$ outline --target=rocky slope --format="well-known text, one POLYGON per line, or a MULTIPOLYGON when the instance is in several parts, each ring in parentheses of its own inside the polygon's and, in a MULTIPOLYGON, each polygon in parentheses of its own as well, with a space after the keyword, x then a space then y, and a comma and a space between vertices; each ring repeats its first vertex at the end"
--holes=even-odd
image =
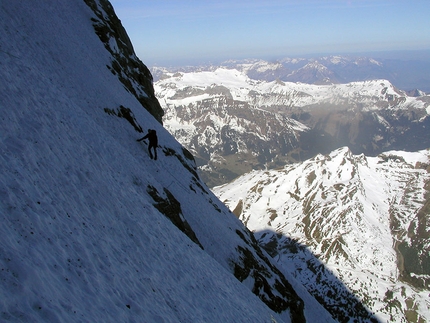
POLYGON ((304 162, 286 166, 277 170, 253 171, 224 186, 218 187, 213 190, 256 235, 258 240, 283 267, 301 281, 320 302, 337 310, 344 299, 337 290, 336 285, 328 283, 331 277, 338 277, 384 322, 422 322, 430 320, 428 298, 430 287, 429 254, 430 250, 428 225, 429 213, 430 154, 428 150, 415 153, 395 151, 384 153, 376 157, 367 157, 363 155, 353 155, 349 149, 342 148, 327 155, 319 155, 304 162), (328 269, 311 257, 315 253, 321 262, 327 265, 328 269), (307 269, 313 270, 311 275, 307 269))

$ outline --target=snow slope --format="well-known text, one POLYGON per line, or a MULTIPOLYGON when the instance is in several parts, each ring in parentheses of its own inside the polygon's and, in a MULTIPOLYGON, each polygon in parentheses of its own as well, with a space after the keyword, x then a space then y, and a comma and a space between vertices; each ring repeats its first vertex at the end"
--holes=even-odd
MULTIPOLYGON (((94 31, 93 21, 97 18, 83 0, 59 0, 54 3, 26 0, 0 2, 0 53, 0 132, 0 217, 0 319, 4 322, 290 322, 290 309, 278 314, 271 310, 251 291, 253 284, 251 274, 243 284, 233 275, 231 266, 240 263, 240 255, 234 247, 246 249, 247 232, 242 225, 192 173, 193 164, 182 147, 138 101, 106 66, 111 66, 112 58, 94 31), (135 121, 144 129, 156 128, 161 146, 157 163, 149 159, 145 144, 134 141, 143 135, 136 131, 125 118, 120 118, 109 112, 118 111, 120 105, 130 110, 135 121), (192 227, 203 249, 175 226, 159 209, 165 204, 173 206, 181 219, 192 227)), ((304 304, 304 315, 308 321, 331 322, 332 318, 293 277, 288 277, 301 297, 290 301, 304 304)), ((94 2, 100 7, 104 0, 94 2)))

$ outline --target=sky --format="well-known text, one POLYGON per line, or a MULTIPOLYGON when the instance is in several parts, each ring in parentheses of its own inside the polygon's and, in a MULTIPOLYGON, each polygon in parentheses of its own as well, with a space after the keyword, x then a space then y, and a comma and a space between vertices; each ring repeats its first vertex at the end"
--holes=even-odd
POLYGON ((228 0, 185 0, 181 1, 165 0, 110 0, 128 33, 138 56, 146 65, 176 64, 198 62, 214 62, 229 59, 254 58, 272 59, 320 53, 351 53, 375 51, 418 49, 430 49, 430 0, 318 0, 270 0, 260 1, 240 0, 236 1, 228 0))

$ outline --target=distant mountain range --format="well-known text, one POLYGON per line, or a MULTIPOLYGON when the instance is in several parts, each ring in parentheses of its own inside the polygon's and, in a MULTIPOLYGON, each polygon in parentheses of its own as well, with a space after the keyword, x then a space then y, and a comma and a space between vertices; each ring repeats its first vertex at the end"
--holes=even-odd
MULTIPOLYGON (((373 156, 390 149, 418 150, 430 147, 430 121, 429 112, 430 97, 419 91, 415 91, 412 96, 407 92, 399 90, 388 81, 383 79, 342 84, 327 84, 321 85, 292 82, 256 80, 247 75, 258 73, 266 76, 276 70, 276 65, 260 61, 256 63, 240 65, 241 70, 226 67, 198 68, 184 72, 156 69, 159 79, 154 85, 156 94, 165 112, 163 121, 166 128, 195 155, 205 181, 211 186, 225 183, 250 170, 274 167, 310 158, 319 153, 326 153, 343 146, 348 146, 354 154, 362 153, 373 156)), ((371 60, 367 60, 368 64, 379 65, 371 60)))
MULTIPOLYGON (((206 70, 213 70, 219 67, 223 67, 240 70, 252 79, 267 81, 279 80, 286 82, 298 82, 312 84, 337 84, 380 79, 388 80, 396 87, 405 91, 412 91, 419 90, 425 92, 430 92, 430 51, 421 51, 421 55, 405 52, 403 57, 399 54, 391 58, 386 54, 371 54, 375 56, 340 55, 334 56, 324 56, 308 58, 286 58, 275 61, 267 61, 258 59, 238 60, 231 60, 216 65, 169 68, 169 71, 186 72, 206 70)), ((153 66, 152 71, 156 82, 163 76, 163 68, 153 66)))

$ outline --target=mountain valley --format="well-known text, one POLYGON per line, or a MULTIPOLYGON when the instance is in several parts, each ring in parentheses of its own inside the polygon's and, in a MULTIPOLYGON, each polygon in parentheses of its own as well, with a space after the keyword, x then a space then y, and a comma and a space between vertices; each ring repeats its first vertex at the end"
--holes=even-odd
POLYGON ((252 169, 261 169, 277 167, 285 163, 305 160, 319 153, 326 154, 339 147, 348 146, 354 154, 373 156, 391 149, 399 150, 406 149, 413 151, 430 147, 428 131, 430 124, 429 109, 430 97, 424 94, 417 97, 395 88, 388 80, 365 81, 342 84, 321 85, 275 81, 269 82, 249 78, 245 73, 237 70, 219 67, 214 69, 185 72, 164 72, 162 79, 155 83, 155 91, 165 112, 163 121, 166 128, 193 153, 196 158, 203 178, 209 186, 224 184, 252 169))

